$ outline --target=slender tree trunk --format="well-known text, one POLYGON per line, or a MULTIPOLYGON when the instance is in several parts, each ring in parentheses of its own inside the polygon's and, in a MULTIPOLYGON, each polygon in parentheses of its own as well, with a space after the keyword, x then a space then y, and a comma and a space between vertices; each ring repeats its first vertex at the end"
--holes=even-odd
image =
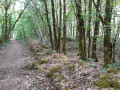
POLYGON ((77 13, 77 29, 79 33, 79 49, 80 55, 80 59, 85 60, 86 59, 84 49, 84 45, 83 47, 84 43, 83 40, 84 42, 83 38, 84 40, 83 33, 84 29, 85 31, 83 16, 82 18, 82 13, 81 0, 75 0, 77 13))
POLYGON ((51 0, 52 13, 53 25, 54 37, 54 43, 55 49, 57 52, 57 33, 56 24, 55 13, 54 0, 51 0))
POLYGON ((24 24, 22 25, 23 29, 23 33, 24 39, 26 38, 25 29, 24 28, 24 24))
POLYGON ((50 38, 51 47, 53 50, 53 40, 51 27, 48 14, 48 10, 46 0, 44 1, 45 7, 46 12, 47 24, 49 28, 49 32, 50 38))
POLYGON ((7 29, 8 26, 8 9, 7 0, 5 0, 5 27, 4 38, 5 40, 8 39, 8 34, 7 36, 8 30, 7 31, 8 27, 7 29))
POLYGON ((89 10, 89 14, 88 27, 88 39, 89 37, 88 43, 89 41, 88 46, 88 59, 90 56, 90 51, 91 39, 91 19, 92 7, 92 0, 89 0, 89 8, 88 6, 89 10))
POLYGON ((58 49, 57 52, 59 52, 60 54, 61 50, 60 52, 61 48, 61 35, 62 23, 62 5, 61 0, 59 0, 60 10, 60 14, 59 18, 60 22, 58 30, 58 47, 57 45, 58 49))
MULTIPOLYGON (((98 61, 96 54, 96 50, 97 38, 99 30, 99 22, 100 24, 99 16, 99 12, 100 11, 96 10, 96 18, 94 30, 94 35, 93 39, 92 52, 92 58, 96 60, 94 61, 98 61)), ((97 5, 99 9, 100 7, 100 0, 97 0, 97 5)))
POLYGON ((105 12, 104 25, 104 65, 106 68, 107 64, 110 64, 111 62, 111 56, 110 56, 112 52, 111 53, 110 46, 110 41, 111 27, 110 29, 111 16, 112 12, 111 14, 111 0, 106 0, 106 5, 105 12))
POLYGON ((112 55, 113 53, 112 57, 113 55, 112 59, 112 63, 115 63, 115 51, 117 38, 119 36, 120 30, 120 20, 119 23, 118 27, 117 32, 113 40, 113 51, 112 55))
POLYGON ((66 0, 63 0, 64 11, 63 16, 63 53, 66 54, 67 53, 66 50, 66 29, 67 31, 66 26, 66 17, 67 19, 66 14, 66 0))

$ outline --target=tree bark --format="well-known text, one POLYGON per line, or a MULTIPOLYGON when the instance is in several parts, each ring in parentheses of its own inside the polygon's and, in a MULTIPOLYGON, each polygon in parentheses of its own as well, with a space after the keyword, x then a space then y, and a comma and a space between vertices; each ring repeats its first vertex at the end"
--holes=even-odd
POLYGON ((66 50, 66 17, 67 19, 66 14, 66 0, 63 0, 64 11, 63 14, 63 53, 66 54, 67 53, 66 50))
POLYGON ((111 62, 111 56, 110 56, 112 52, 111 53, 110 46, 110 41, 111 27, 110 29, 111 16, 112 12, 111 11, 111 0, 106 0, 106 5, 105 12, 104 25, 104 67, 106 67, 108 63, 109 65, 111 62))
POLYGON ((75 0, 77 13, 77 29, 79 33, 79 49, 80 59, 85 60, 86 59, 84 49, 84 45, 83 47, 84 43, 83 40, 84 42, 83 38, 84 40, 83 33, 84 29, 85 31, 83 16, 82 18, 82 13, 81 0, 75 0))
POLYGON ((53 50, 53 40, 51 27, 49 19, 48 12, 47 4, 46 0, 44 1, 45 7, 46 12, 47 24, 49 28, 49 32, 50 38, 51 47, 53 50))
POLYGON ((90 35, 91 31, 91 18, 92 6, 92 0, 89 0, 89 8, 88 6, 89 10, 89 14, 88 27, 88 36, 89 40, 87 41, 89 41, 88 46, 88 59, 90 56, 90 51, 91 39, 91 35, 90 37, 91 33, 90 35))
POLYGON ((58 31, 58 41, 57 48, 58 46, 57 52, 59 52, 60 54, 61 50, 61 35, 62 23, 62 5, 61 0, 59 0, 60 12, 59 10, 60 14, 59 19, 60 21, 58 31))
MULTIPOLYGON (((99 33, 98 34, 99 30, 99 22, 100 24, 99 16, 99 12, 96 8, 96 19, 95 23, 94 32, 93 42, 92 45, 93 43, 92 48, 92 58, 95 59, 96 63, 98 60, 96 54, 96 47, 97 43, 96 45, 97 41, 97 37, 99 33)), ((100 0, 97 0, 97 7, 100 8, 100 0)))
POLYGON ((55 13, 54 0, 51 0, 52 13, 53 25, 54 37, 54 43, 55 49, 57 52, 57 33, 56 24, 55 13))

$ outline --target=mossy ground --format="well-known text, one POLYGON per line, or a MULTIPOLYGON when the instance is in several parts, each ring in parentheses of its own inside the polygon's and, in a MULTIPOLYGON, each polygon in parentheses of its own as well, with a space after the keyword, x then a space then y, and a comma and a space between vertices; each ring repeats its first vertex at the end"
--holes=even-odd
MULTIPOLYGON (((103 84, 104 87, 98 86, 102 84, 99 84, 97 83, 99 78, 101 79, 102 75, 105 74, 105 73, 100 70, 103 68, 101 64, 95 62, 90 60, 85 61, 83 60, 79 60, 79 57, 72 55, 77 55, 75 54, 70 54, 70 56, 64 56, 66 55, 55 53, 57 52, 51 53, 53 52, 49 49, 46 49, 42 51, 38 50, 34 50, 35 54, 37 58, 37 61, 40 67, 42 67, 42 71, 44 71, 39 73, 45 73, 47 78, 49 78, 52 84, 56 85, 57 89, 60 90, 64 90, 75 89, 79 90, 80 87, 82 87, 80 83, 85 84, 85 87, 91 88, 91 86, 93 86, 95 89, 94 85, 95 85, 101 88, 118 88, 118 86, 117 86, 111 82, 109 83, 111 84, 103 84), (94 84, 92 83, 95 82, 94 84), (91 83, 92 85, 90 85, 91 83), (75 84, 72 84, 73 83, 75 84), (96 83, 98 84, 95 84, 96 83)), ((107 73, 112 75, 114 74, 118 74, 118 70, 112 68, 108 68, 107 71, 107 73)), ((113 82, 117 84, 118 84, 117 81, 117 80, 118 79, 114 78, 116 81, 113 82)), ((37 49, 40 47, 36 47, 37 49)), ((107 82, 107 80, 104 81, 107 82)), ((108 76, 107 78, 109 78, 108 76)), ((41 69, 40 70, 41 72, 41 69)), ((103 82, 103 79, 102 80, 103 82)))
POLYGON ((118 78, 109 74, 106 74, 102 76, 98 78, 98 79, 95 83, 94 81, 94 85, 100 87, 101 89, 104 88, 114 88, 115 90, 120 88, 120 83, 118 82, 118 78))

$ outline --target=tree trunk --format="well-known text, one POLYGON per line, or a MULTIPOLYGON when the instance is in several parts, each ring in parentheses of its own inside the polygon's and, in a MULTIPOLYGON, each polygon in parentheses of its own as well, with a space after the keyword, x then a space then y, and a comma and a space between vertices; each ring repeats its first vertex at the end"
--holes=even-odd
POLYGON ((66 50, 66 0, 63 0, 64 11, 63 16, 63 53, 66 54, 67 53, 66 50))
POLYGON ((91 18, 92 6, 92 0, 89 0, 89 8, 88 6, 89 10, 89 14, 88 27, 88 36, 89 40, 87 41, 89 41, 88 46, 88 59, 90 56, 90 51, 91 39, 91 35, 90 37, 91 33, 90 35, 91 31, 91 18))
POLYGON ((54 37, 54 43, 55 49, 57 52, 57 33, 56 24, 55 13, 54 0, 51 0, 52 13, 53 25, 54 37))
POLYGON ((84 42, 83 38, 84 40, 83 33, 84 29, 85 31, 83 16, 82 18, 82 13, 81 0, 75 0, 77 13, 77 29, 79 33, 79 49, 80 59, 85 60, 86 59, 84 49, 84 45, 83 47, 84 43, 83 40, 84 42))
POLYGON ((47 24, 49 28, 49 32, 50 38, 51 47, 53 50, 53 43, 52 32, 50 23, 48 15, 48 10, 46 0, 44 1, 45 7, 46 12, 47 24))
POLYGON ((58 48, 57 52, 59 52, 60 54, 61 50, 60 52, 61 48, 60 49, 61 45, 61 34, 62 22, 62 5, 61 0, 59 0, 60 10, 60 14, 59 18, 60 22, 58 30, 58 42, 57 46, 58 48))
POLYGON ((104 67, 106 67, 108 63, 109 65, 111 62, 111 56, 110 56, 112 52, 111 53, 110 46, 110 41, 111 27, 110 29, 111 16, 112 12, 111 14, 111 0, 106 0, 106 5, 105 12, 104 25, 104 67))
MULTIPOLYGON (((98 60, 96 54, 96 49, 97 37, 99 33, 98 34, 99 30, 99 22, 100 24, 99 16, 99 12, 96 8, 96 19, 95 23, 94 32, 93 42, 92 45, 93 43, 92 48, 92 58, 95 59, 96 63, 98 60)), ((99 9, 100 7, 100 0, 97 0, 97 5, 99 9)))

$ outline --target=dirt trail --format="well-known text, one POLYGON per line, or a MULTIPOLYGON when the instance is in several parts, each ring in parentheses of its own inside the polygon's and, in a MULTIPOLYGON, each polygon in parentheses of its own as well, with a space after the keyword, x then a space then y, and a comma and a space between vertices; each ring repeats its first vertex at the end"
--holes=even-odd
POLYGON ((30 90, 27 88, 29 88, 31 80, 27 74, 28 73, 27 70, 23 69, 23 67, 25 67, 27 61, 30 61, 30 57, 26 57, 23 55, 23 51, 21 46, 17 41, 13 40, 12 40, 9 45, 10 46, 6 47, 6 49, 0 51, 0 90, 30 90))

